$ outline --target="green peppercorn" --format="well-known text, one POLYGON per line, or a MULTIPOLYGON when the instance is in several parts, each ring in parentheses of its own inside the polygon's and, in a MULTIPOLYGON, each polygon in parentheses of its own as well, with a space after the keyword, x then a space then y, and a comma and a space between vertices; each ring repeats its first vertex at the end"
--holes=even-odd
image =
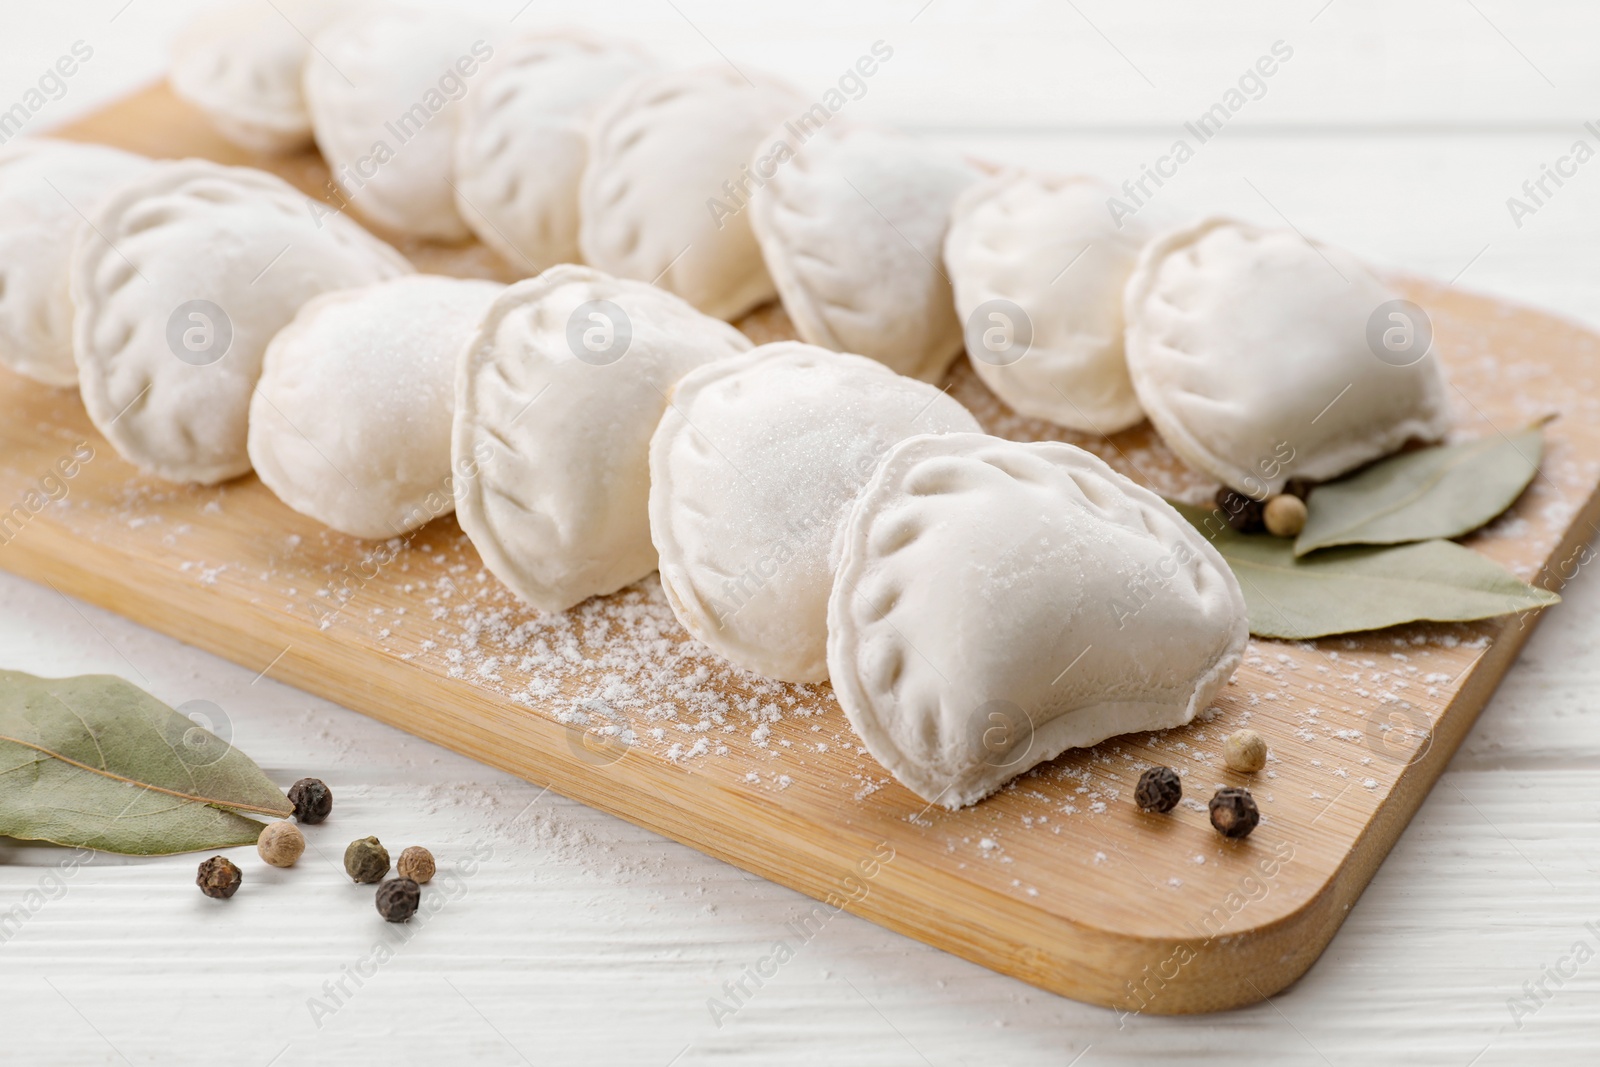
POLYGON ((317 824, 323 822, 331 812, 332 804, 332 794, 328 787, 321 780, 313 778, 304 778, 293 784, 288 793, 288 797, 294 808, 294 815, 302 824, 317 824))
POLYGON ((1260 816, 1257 806, 1248 790, 1236 787, 1225 787, 1218 790, 1209 803, 1210 821, 1215 829, 1228 838, 1242 838, 1249 835, 1258 825, 1260 816))
POLYGON ((383 882, 378 888, 375 899, 376 909, 387 922, 404 922, 410 919, 417 911, 420 901, 420 887, 414 880, 401 877, 383 882))
POLYGON ((226 858, 219 856, 214 856, 201 863, 198 869, 196 883, 204 894, 215 899, 229 899, 236 893, 242 882, 242 873, 238 867, 226 858))
POLYGON ((1141 776, 1135 788, 1134 797, 1137 804, 1143 810, 1165 813, 1171 811, 1180 801, 1182 794, 1181 780, 1171 768, 1160 766, 1148 769, 1141 776))
POLYGON ((390 869, 391 861, 387 851, 376 837, 369 836, 351 842, 346 851, 344 861, 346 871, 355 882, 367 884, 380 882, 390 869))

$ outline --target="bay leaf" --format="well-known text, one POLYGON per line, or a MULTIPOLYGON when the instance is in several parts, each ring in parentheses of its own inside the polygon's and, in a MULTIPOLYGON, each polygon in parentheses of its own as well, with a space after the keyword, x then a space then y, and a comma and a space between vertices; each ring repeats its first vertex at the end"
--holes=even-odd
POLYGON ((1542 428, 1535 426, 1508 436, 1495 434, 1464 443, 1422 449, 1389 457, 1350 477, 1314 488, 1307 501, 1307 522, 1293 545, 1299 557, 1321 548, 1350 544, 1392 544, 1462 536, 1486 524, 1510 507, 1536 475, 1543 453, 1542 428))
POLYGON ((1395 546, 1349 546, 1332 548, 1298 559, 1288 540, 1263 534, 1244 535, 1227 526, 1219 511, 1180 504, 1173 505, 1217 548, 1238 578, 1245 597, 1251 633, 1261 637, 1301 639, 1378 629, 1411 621, 1467 621, 1547 607, 1560 601, 1558 595, 1525 583, 1488 558, 1454 542, 1437 539, 1395 546))
POLYGON ((133 855, 158 855, 254 843, 263 825, 240 812, 287 817, 293 810, 286 797, 246 755, 132 684, 104 674, 50 680, 12 671, 0 671, 0 835, 133 855))

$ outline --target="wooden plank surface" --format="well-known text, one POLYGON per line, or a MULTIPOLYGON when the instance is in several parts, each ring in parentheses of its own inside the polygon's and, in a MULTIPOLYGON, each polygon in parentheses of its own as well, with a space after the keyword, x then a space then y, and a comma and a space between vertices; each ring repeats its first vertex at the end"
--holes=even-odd
MULTIPOLYGON (((393 556, 332 535, 282 508, 253 479, 217 490, 172 489, 137 477, 101 444, 63 502, 38 515, 0 554, 0 563, 429 737, 665 832, 819 897, 849 898, 851 910, 1068 995, 1162 1013, 1251 1002, 1286 985, 1315 958, 1455 747, 1527 631, 1517 623, 1417 628, 1304 648, 1262 642, 1213 722, 1064 759, 1000 797, 962 813, 927 812, 860 752, 827 694, 734 677, 682 639, 651 584, 565 621, 539 620, 519 610, 480 568, 452 523, 437 523, 393 556), (1154 830, 1131 812, 1127 796, 1141 760, 1155 758, 1191 772, 1190 783, 1224 781, 1215 753, 1225 729, 1246 718, 1275 743, 1275 777, 1257 787, 1269 820, 1244 847, 1219 845, 1198 811, 1154 830), (623 754, 591 743, 597 699, 625 717, 637 741, 623 754), (1377 728, 1390 709, 1423 728, 1399 741, 1377 728), (1171 980, 1149 981, 1182 947, 1192 954, 1171 980), (685 688, 675 679, 704 667, 710 680, 685 688), (562 641, 590 663, 561 667, 562 641), (541 685, 555 670, 559 694, 541 685)), ((1514 427, 1545 411, 1561 411, 1544 477, 1510 516, 1477 540, 1479 547, 1531 576, 1550 559, 1568 559, 1597 478, 1592 402, 1562 385, 1593 378, 1593 338, 1562 322, 1422 286, 1413 292, 1432 311, 1459 390, 1458 425, 1466 436, 1514 427), (1513 395, 1495 384, 1512 357, 1523 381, 1513 395)), ((9 491, 89 432, 74 400, 21 386, 4 400, 28 405, 6 440, 9 491)), ((82 134, 156 152, 151 126, 181 129, 164 154, 206 154, 205 132, 158 90, 82 134)), ((1198 490, 1141 430, 1097 450, 1169 492, 1198 490)), ((1034 437, 1046 428, 1007 416, 967 374, 957 374, 954 392, 997 432, 1034 437)), ((410 249, 433 269, 493 271, 484 258, 410 249)), ((318 184, 315 161, 298 161, 288 174, 310 189, 318 184)))

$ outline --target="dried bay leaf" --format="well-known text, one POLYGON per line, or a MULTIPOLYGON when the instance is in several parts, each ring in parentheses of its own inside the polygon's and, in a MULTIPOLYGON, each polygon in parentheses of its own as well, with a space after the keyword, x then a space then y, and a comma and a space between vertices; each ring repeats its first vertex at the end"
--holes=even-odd
POLYGON ((1294 554, 1301 556, 1318 549, 1347 544, 1392 544, 1462 536, 1490 522, 1510 507, 1536 475, 1543 453, 1543 431, 1536 426, 1508 436, 1496 434, 1465 443, 1422 449, 1389 457, 1346 479, 1316 487, 1307 499, 1308 520, 1294 543, 1294 554))
POLYGON ((107 674, 49 680, 14 671, 0 671, 0 835, 135 855, 158 855, 254 843, 263 825, 240 812, 287 817, 293 810, 286 797, 247 756, 128 682, 107 674))
POLYGON ((1297 559, 1288 540, 1263 534, 1247 535, 1231 530, 1217 511, 1177 504, 1173 505, 1219 550, 1239 580, 1246 602, 1251 633, 1261 637, 1299 639, 1378 629, 1413 621, 1468 621, 1550 606, 1560 600, 1557 594, 1529 585, 1484 556, 1448 540, 1432 540, 1396 546, 1349 546, 1330 549, 1297 559))

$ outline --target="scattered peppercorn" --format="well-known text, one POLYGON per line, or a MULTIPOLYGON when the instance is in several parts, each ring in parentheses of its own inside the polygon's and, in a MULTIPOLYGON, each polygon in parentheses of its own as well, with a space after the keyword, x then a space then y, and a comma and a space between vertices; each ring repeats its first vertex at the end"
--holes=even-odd
POLYGON ((1307 505, 1299 498, 1285 493, 1268 498, 1263 511, 1263 522, 1268 532, 1274 536, 1284 538, 1296 537, 1303 529, 1307 519, 1307 505))
POLYGON ((428 849, 420 846, 410 846, 403 850, 396 865, 397 874, 402 878, 411 880, 419 884, 425 884, 432 879, 436 871, 435 861, 428 849))
POLYGON ((1242 838, 1250 834, 1259 822, 1259 811, 1248 789, 1233 787, 1225 787, 1218 790, 1209 803, 1210 821, 1215 829, 1227 838, 1242 838))
POLYGON ((1313 488, 1315 488, 1315 483, 1307 479, 1289 479, 1283 489, 1283 493, 1297 498, 1303 501, 1307 500, 1313 488))
POLYGON ((238 867, 226 858, 219 856, 213 856, 199 865, 196 883, 204 894, 215 899, 229 899, 236 893, 242 883, 242 873, 238 867))
POLYGON ((1172 810, 1180 801, 1182 794, 1181 780, 1171 768, 1160 766, 1148 769, 1140 776, 1133 795, 1137 804, 1142 810, 1166 813, 1172 810))
POLYGON ((1231 734, 1225 739, 1223 749, 1225 763, 1229 769, 1243 773, 1254 773, 1265 767, 1268 749, 1265 740, 1255 731, 1248 729, 1240 729, 1231 734))
POLYGON ((375 901, 376 907, 381 916, 388 922, 404 922, 410 919, 417 911, 420 901, 420 888, 417 882, 409 878, 399 877, 383 882, 377 890, 375 901))
POLYGON ((1216 506, 1223 511, 1227 522, 1236 532, 1247 533, 1259 532, 1263 528, 1264 502, 1223 486, 1215 495, 1216 506))
POLYGON ((313 778, 304 778, 293 784, 288 793, 288 798, 294 807, 294 815, 303 824, 318 824, 323 822, 331 812, 332 804, 332 794, 328 787, 321 780, 313 778))
POLYGON ((303 853, 305 846, 304 836, 295 824, 286 819, 268 824, 258 837, 258 853, 265 862, 275 867, 286 868, 294 865, 303 853))
POLYGON ((369 836, 351 842, 346 851, 344 861, 346 871, 355 882, 368 884, 380 882, 389 871, 391 863, 388 852, 376 837, 369 836))

